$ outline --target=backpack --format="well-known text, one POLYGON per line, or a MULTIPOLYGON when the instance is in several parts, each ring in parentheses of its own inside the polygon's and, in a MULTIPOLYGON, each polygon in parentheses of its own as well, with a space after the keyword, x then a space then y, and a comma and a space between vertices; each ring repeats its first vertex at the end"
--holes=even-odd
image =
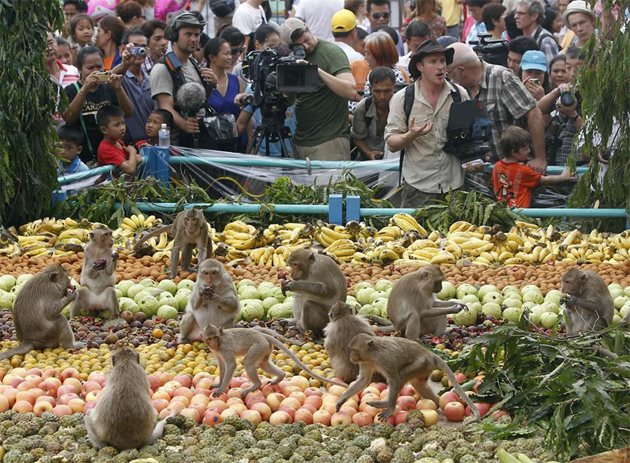
POLYGON ((209 0, 209 7, 215 16, 220 17, 225 17, 231 15, 235 10, 235 4, 233 0, 209 0))
MULTIPOLYGON (((176 96, 179 89, 186 83, 186 79, 183 73, 182 64, 175 54, 175 53, 171 51, 165 55, 160 61, 165 65, 171 77, 173 84, 173 89, 172 93, 173 99, 176 105, 176 96)), ((201 76, 201 70, 195 59, 189 58, 199 76, 200 79, 206 89, 206 94, 208 94, 208 89, 207 89, 204 81, 201 76)))

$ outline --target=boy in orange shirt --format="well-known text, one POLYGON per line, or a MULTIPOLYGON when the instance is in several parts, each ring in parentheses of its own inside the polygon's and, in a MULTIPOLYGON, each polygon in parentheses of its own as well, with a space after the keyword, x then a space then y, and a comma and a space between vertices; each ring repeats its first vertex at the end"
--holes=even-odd
POLYGON ((98 166, 111 165, 117 167, 123 172, 130 175, 134 175, 138 166, 143 160, 134 146, 126 146, 123 140, 126 132, 126 126, 124 120, 125 115, 122 109, 116 106, 109 106, 101 108, 98 112, 96 118, 100 129, 104 137, 99 145, 97 153, 98 166))
POLYGON ((526 165, 531 149, 531 136, 526 130, 516 126, 510 126, 501 134, 501 160, 495 164, 492 176, 493 189, 498 201, 506 202, 509 207, 529 208, 531 201, 531 190, 540 185, 548 185, 560 183, 572 179, 568 167, 559 175, 541 175, 526 165))

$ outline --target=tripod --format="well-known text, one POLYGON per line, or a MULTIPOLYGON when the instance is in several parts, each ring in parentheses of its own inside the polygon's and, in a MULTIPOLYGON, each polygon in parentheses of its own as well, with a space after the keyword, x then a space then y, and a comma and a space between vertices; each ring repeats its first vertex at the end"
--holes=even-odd
POLYGON ((270 143, 280 142, 280 149, 281 157, 287 157, 297 158, 297 153, 290 129, 284 125, 284 120, 280 121, 274 118, 267 118, 263 116, 262 122, 255 130, 252 141, 247 149, 247 154, 258 154, 263 142, 265 143, 264 154, 270 156, 270 143), (288 139, 291 153, 290 154, 285 143, 288 139))

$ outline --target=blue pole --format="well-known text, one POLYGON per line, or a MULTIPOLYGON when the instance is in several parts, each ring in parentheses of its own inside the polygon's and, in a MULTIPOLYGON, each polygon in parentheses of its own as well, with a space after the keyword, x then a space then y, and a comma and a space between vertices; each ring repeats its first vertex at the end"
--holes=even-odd
MULTIPOLYGON (((267 207, 280 214, 305 214, 328 215, 329 207, 327 204, 323 205, 305 205, 279 204, 267 206, 256 204, 236 204, 216 203, 212 204, 204 203, 185 204, 185 208, 191 208, 193 207, 200 208, 207 212, 220 213, 258 213, 262 208, 267 207)), ((166 203, 138 202, 136 205, 138 209, 144 212, 152 212, 154 211, 166 213, 172 213, 176 211, 176 203, 166 203)))

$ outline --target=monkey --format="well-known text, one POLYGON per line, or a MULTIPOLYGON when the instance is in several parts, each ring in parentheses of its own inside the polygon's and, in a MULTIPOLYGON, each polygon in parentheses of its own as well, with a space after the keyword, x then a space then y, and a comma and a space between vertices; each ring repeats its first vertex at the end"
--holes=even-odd
POLYGON ((447 324, 447 314, 457 313, 461 310, 467 310, 467 306, 447 301, 436 300, 434 293, 441 291, 444 276, 438 265, 429 265, 403 276, 394 286, 389 296, 387 306, 388 317, 391 321, 393 328, 400 332, 405 338, 416 340, 426 334, 440 335, 445 332, 447 324))
POLYGON ((114 319, 119 317, 119 305, 114 287, 116 282, 115 271, 119 254, 113 252, 113 241, 112 230, 105 226, 98 226, 90 235, 90 240, 84 251, 84 258, 80 281, 82 287, 78 289, 77 296, 71 308, 71 317, 76 316, 81 309, 94 310, 109 310, 114 319))
POLYGON ((331 307, 329 313, 330 321, 324 329, 325 337, 324 347, 329 356, 335 375, 344 381, 348 382, 356 380, 359 370, 359 366, 350 361, 350 350, 348 346, 348 341, 352 339, 355 335, 362 333, 368 335, 374 334, 369 324, 365 319, 354 314, 352 307, 344 302, 339 301, 331 307))
POLYGON ((184 343, 203 340, 202 333, 203 327, 209 324, 225 328, 232 328, 240 313, 240 304, 234 284, 231 277, 220 262, 214 259, 207 259, 202 261, 199 267, 196 281, 190 298, 181 321, 180 329, 179 342, 184 343))
POLYGON ((274 376, 270 384, 277 384, 285 377, 285 373, 271 362, 270 356, 274 346, 282 351, 301 368, 311 376, 321 381, 346 387, 347 385, 338 381, 332 380, 319 375, 308 368, 297 356, 275 337, 258 330, 254 330, 247 328, 235 328, 225 329, 209 324, 203 330, 204 342, 219 362, 220 376, 218 383, 212 386, 218 388, 211 394, 216 397, 225 392, 236 368, 236 356, 244 356, 243 362, 245 371, 252 382, 251 386, 241 393, 243 399, 251 392, 260 388, 262 384, 257 372, 257 367, 274 376))
POLYGON ((202 210, 192 208, 179 212, 172 224, 160 227, 144 236, 134 244, 134 249, 137 253, 145 241, 149 239, 160 235, 166 231, 173 236, 174 241, 171 253, 171 261, 170 278, 175 278, 177 275, 177 266, 179 261, 180 253, 182 258, 181 265, 181 270, 191 272, 195 269, 190 265, 193 251, 196 247, 198 251, 197 261, 199 265, 206 259, 208 255, 212 256, 212 241, 208 239, 208 234, 209 226, 205 218, 202 210))
POLYGON ((283 291, 295 291, 293 306, 293 316, 299 330, 311 330, 317 339, 322 337, 323 330, 330 320, 328 312, 333 304, 338 301, 345 301, 347 296, 347 287, 346 280, 338 265, 329 257, 307 249, 300 248, 292 252, 287 261, 290 267, 293 281, 283 280, 282 285, 283 291))
POLYGON ((572 335, 603 329, 611 324, 614 314, 614 304, 607 286, 601 277, 595 272, 590 270, 582 271, 577 268, 572 267, 563 274, 561 281, 561 289, 564 294, 563 299, 565 303, 566 326, 567 334, 572 335))
POLYGON ((6 359, 16 355, 23 355, 35 349, 40 349, 62 347, 66 349, 79 349, 86 346, 81 342, 76 342, 68 320, 60 313, 76 296, 75 289, 66 270, 61 265, 55 264, 48 267, 28 281, 16 297, 12 313, 17 338, 21 345, 0 354, 0 360, 6 359))
POLYGON ((150 388, 146 374, 139 361, 139 354, 131 346, 124 346, 113 351, 111 356, 112 368, 108 375, 106 386, 94 409, 89 410, 85 416, 84 420, 89 440, 96 449, 109 445, 119 450, 136 448, 153 443, 162 436, 166 422, 166 418, 160 421, 150 398, 150 388))
POLYGON ((458 383, 453 372, 445 361, 416 342, 408 339, 388 336, 384 337, 379 337, 362 333, 356 335, 349 343, 351 361, 359 365, 359 376, 336 402, 336 411, 351 397, 369 385, 374 372, 378 372, 385 377, 389 390, 388 399, 383 401, 370 401, 367 405, 386 409, 378 415, 381 420, 386 420, 394 413, 399 392, 406 383, 410 383, 417 392, 439 405, 439 398, 427 383, 431 373, 435 368, 445 371, 456 392, 471 409, 476 420, 480 419, 480 413, 476 406, 466 394, 458 383))

